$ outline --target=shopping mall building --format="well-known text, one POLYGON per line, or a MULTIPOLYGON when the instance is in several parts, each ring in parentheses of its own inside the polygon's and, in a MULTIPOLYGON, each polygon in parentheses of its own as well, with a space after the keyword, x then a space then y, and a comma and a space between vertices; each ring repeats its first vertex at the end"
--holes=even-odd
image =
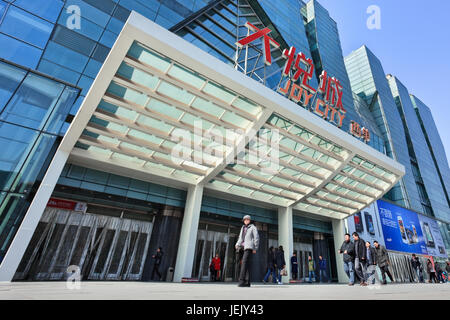
POLYGON ((254 281, 263 280, 269 247, 283 245, 287 261, 295 250, 299 259, 300 279, 307 275, 307 256, 327 258, 330 277, 336 281, 347 281, 338 250, 346 231, 359 231, 365 240, 378 240, 389 249, 396 279, 409 282, 412 273, 408 261, 411 252, 434 261, 446 260, 450 251, 450 172, 444 148, 429 108, 394 76, 386 74, 379 59, 364 45, 344 58, 336 23, 317 1, 285 0, 78 0, 0 1, 0 215, 0 281, 23 280, 63 280, 78 267, 83 280, 150 280, 153 266, 152 254, 161 246, 164 253, 160 268, 166 281, 208 281, 210 260, 217 252, 222 260, 222 280, 235 282, 237 267, 234 247, 244 215, 250 214, 259 231, 260 245, 252 266, 254 281))

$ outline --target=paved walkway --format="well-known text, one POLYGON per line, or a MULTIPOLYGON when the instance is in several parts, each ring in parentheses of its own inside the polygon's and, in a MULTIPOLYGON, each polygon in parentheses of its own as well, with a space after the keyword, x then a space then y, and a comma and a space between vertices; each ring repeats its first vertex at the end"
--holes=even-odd
POLYGON ((450 283, 442 284, 392 284, 384 286, 366 287, 355 286, 351 287, 339 284, 324 284, 320 285, 312 284, 273 285, 269 284, 265 285, 261 283, 253 284, 251 288, 238 288, 236 284, 228 283, 158 283, 136 282, 80 282, 80 289, 68 289, 65 282, 15 282, 11 283, 0 283, 0 299, 42 299, 46 300, 59 299, 152 299, 175 300, 183 299, 192 300, 213 300, 217 299, 232 300, 259 300, 278 299, 282 300, 323 299, 438 299, 450 300, 450 283))

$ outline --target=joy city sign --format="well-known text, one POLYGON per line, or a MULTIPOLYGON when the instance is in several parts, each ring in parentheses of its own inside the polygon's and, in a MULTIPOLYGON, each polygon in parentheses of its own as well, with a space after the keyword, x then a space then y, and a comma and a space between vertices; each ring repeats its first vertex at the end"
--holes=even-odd
MULTIPOLYGON (((296 54, 296 47, 291 47, 288 49, 284 49, 282 56, 286 61, 282 71, 282 84, 284 79, 284 85, 278 88, 278 92, 307 109, 313 111, 324 119, 336 124, 341 129, 346 112, 343 103, 343 88, 338 79, 328 76, 327 71, 322 71, 319 87, 316 89, 308 85, 314 74, 314 65, 312 59, 306 57, 304 53, 300 52, 296 54), (322 98, 316 96, 320 94, 322 98)), ((272 31, 268 28, 260 29, 248 22, 244 25, 253 33, 238 41, 236 45, 241 48, 258 39, 262 38, 263 42, 263 50, 264 60, 266 65, 271 65, 271 47, 279 48, 281 46, 277 42, 268 35, 272 31)), ((351 121, 350 129, 350 133, 356 137, 361 138, 366 142, 370 141, 370 136, 369 131, 365 128, 361 128, 358 123, 351 121)))

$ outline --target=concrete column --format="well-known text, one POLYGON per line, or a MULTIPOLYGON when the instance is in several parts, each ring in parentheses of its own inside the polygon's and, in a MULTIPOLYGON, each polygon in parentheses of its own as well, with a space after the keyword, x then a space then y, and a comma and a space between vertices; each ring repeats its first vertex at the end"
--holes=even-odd
POLYGON ((339 254, 338 252, 344 240, 345 228, 345 219, 333 219, 332 222, 333 234, 335 250, 336 259, 336 263, 338 278, 338 283, 348 283, 349 280, 344 270, 344 267, 342 254, 339 254))
POLYGON ((199 222, 203 191, 203 185, 197 185, 188 187, 186 203, 183 219, 180 238, 178 248, 174 276, 174 282, 181 282, 182 278, 192 276, 192 271, 196 246, 197 235, 199 222))
POLYGON ((282 278, 283 283, 288 283, 291 275, 290 264, 290 258, 293 254, 293 218, 292 207, 284 207, 278 209, 278 239, 279 245, 283 246, 285 254, 286 264, 286 268, 288 272, 288 276, 282 278))
POLYGON ((37 191, 9 248, 0 266, 0 281, 10 281, 12 280, 37 226, 40 220, 60 175, 67 160, 69 153, 58 149, 44 177, 42 182, 37 191))

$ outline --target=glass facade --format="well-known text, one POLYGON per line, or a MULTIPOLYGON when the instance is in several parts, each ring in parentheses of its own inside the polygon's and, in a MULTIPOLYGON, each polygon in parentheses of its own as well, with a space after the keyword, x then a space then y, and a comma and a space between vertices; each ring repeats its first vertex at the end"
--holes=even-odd
POLYGON ((343 88, 343 105, 347 112, 344 120, 342 129, 346 131, 350 131, 350 124, 351 120, 358 122, 361 126, 369 129, 371 134, 371 140, 368 144, 377 150, 384 153, 384 147, 380 144, 381 134, 375 122, 366 105, 360 101, 353 101, 357 98, 353 95, 348 76, 345 66, 339 34, 336 22, 331 18, 327 10, 316 1, 311 0, 301 9, 304 17, 306 32, 312 56, 315 66, 316 77, 319 79, 322 71, 326 71, 328 76, 335 77, 339 80, 343 88))
MULTIPOLYGON (((281 75, 280 71, 286 61, 282 57, 282 50, 278 48, 271 48, 272 65, 267 66, 262 58, 262 51, 260 46, 256 45, 249 46, 248 50, 236 50, 236 42, 248 35, 248 29, 244 23, 249 22, 258 28, 269 27, 272 31, 270 36, 284 47, 294 44, 288 43, 284 36, 296 28, 295 19, 286 21, 284 26, 279 31, 261 6, 264 2, 241 0, 228 0, 215 2, 183 25, 173 30, 178 35, 240 71, 271 88, 276 89, 280 81, 281 75)), ((302 36, 300 32, 299 36, 300 40, 302 36)), ((297 40, 295 43, 302 43, 297 40)))
POLYGON ((439 175, 434 164, 432 157, 408 92, 405 86, 394 76, 388 75, 389 84, 394 98, 402 118, 404 129, 408 144, 408 150, 410 155, 413 172, 420 198, 418 199, 422 205, 422 213, 429 215, 442 217, 448 209, 448 203, 441 184, 440 183, 439 175))
POLYGON ((436 204, 435 215, 436 217, 450 223, 450 216, 449 212, 450 204, 450 171, 446 154, 439 133, 437 129, 430 109, 419 99, 413 95, 409 95, 411 100, 418 120, 426 142, 423 147, 427 146, 432 159, 427 165, 430 169, 437 173, 437 178, 433 182, 432 187, 429 191, 431 198, 435 198, 438 195, 442 195, 435 199, 436 204), (436 195, 432 194, 436 191, 436 195))
POLYGON ((0 160, 0 260, 2 260, 29 206, 61 139, 61 130, 71 107, 79 93, 79 89, 9 63, 5 61, 0 61, 0 145, 2 149, 0 160))
POLYGON ((378 58, 365 46, 363 46, 345 58, 345 63, 353 92, 365 100, 374 116, 377 125, 382 134, 385 144, 387 155, 399 162, 405 166, 406 173, 398 185, 391 189, 386 197, 400 205, 419 211, 421 211, 422 207, 415 181, 408 151, 408 147, 400 116, 382 66, 378 58))
MULTIPOLYGON (((134 10, 149 19, 167 28, 171 27, 206 5, 209 1, 203 0, 55 0, 41 0, 37 1, 19 0, 7 2, 0 0, 0 46, 11 48, 7 50, 0 50, 0 57, 39 71, 82 88, 81 94, 69 113, 75 115, 93 81, 122 28, 131 11, 134 10)), ((64 130, 69 126, 65 125, 64 130)))

